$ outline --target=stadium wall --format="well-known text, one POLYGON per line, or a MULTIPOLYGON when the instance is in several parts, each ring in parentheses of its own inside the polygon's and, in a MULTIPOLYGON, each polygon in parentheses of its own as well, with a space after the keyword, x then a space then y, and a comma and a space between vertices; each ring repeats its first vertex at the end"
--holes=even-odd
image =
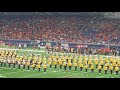
MULTIPOLYGON (((117 48, 115 49, 120 50, 120 45, 115 45, 101 44, 87 44, 73 43, 59 43, 62 44, 68 44, 69 48, 75 48, 79 46, 82 47, 86 47, 87 46, 89 48, 103 48, 107 46, 109 46, 111 48, 117 48)), ((6 44, 7 45, 11 44, 14 45, 23 44, 27 44, 27 46, 32 46, 40 44, 41 46, 45 46, 47 44, 45 43, 49 43, 45 41, 40 41, 40 43, 37 43, 37 41, 25 40, 6 40, 0 39, 0 40, 6 44)), ((51 43, 52 48, 53 47, 59 44, 57 43, 59 42, 48 42, 51 43)))

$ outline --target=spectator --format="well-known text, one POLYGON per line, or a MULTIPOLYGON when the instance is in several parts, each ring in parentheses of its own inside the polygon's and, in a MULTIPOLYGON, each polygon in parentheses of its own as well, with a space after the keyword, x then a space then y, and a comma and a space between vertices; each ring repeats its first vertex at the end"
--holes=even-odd
POLYGON ((38 44, 38 48, 40 51, 40 44, 38 44))
POLYGON ((75 16, 67 17, 68 16, 60 17, 53 17, 45 16, 47 17, 39 16, 33 16, 35 17, 18 18, 10 20, 6 20, 6 23, 2 22, 1 22, 0 26, 1 30, 0 37, 5 39, 9 39, 28 40, 35 40, 46 41, 65 42, 74 42, 98 44, 100 43, 107 44, 120 44, 120 38, 119 33, 120 35, 119 28, 119 19, 108 19, 96 17, 79 17, 75 16))
POLYGON ((21 48, 21 44, 20 43, 18 47, 19 47, 20 50, 21 48))
POLYGON ((27 47, 27 44, 24 44, 24 49, 28 48, 27 47))

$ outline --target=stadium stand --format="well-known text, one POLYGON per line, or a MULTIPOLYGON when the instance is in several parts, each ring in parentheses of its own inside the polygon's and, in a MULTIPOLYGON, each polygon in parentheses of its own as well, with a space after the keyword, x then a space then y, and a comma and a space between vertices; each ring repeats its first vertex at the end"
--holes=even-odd
POLYGON ((80 17, 76 16, 64 17, 55 17, 45 16, 47 17, 39 16, 32 16, 34 17, 26 18, 20 18, 8 20, 8 21, 4 23, 2 21, 0 24, 1 34, 0 32, 0 37, 6 39, 32 40, 32 39, 37 40, 46 41, 50 41, 69 42, 76 42, 89 43, 100 44, 98 43, 109 44, 120 44, 119 28, 119 24, 118 26, 120 20, 112 19, 108 19, 97 17, 80 17))

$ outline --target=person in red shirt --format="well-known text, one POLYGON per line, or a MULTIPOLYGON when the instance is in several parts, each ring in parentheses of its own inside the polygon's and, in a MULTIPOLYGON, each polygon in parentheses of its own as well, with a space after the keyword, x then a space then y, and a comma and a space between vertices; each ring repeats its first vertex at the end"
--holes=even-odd
POLYGON ((12 46, 12 44, 10 42, 9 45, 10 49, 12 46))

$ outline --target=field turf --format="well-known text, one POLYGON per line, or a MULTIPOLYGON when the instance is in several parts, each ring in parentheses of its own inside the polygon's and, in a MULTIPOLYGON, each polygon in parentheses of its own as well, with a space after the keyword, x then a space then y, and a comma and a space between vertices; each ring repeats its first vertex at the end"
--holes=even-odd
POLYGON ((29 72, 26 68, 26 70, 24 70, 22 68, 22 65, 21 68, 20 70, 18 70, 16 65, 16 69, 12 69, 12 67, 10 68, 1 68, 0 66, 0 77, 3 78, 119 78, 120 76, 115 74, 115 72, 111 75, 109 71, 108 70, 108 74, 105 75, 104 73, 104 69, 101 74, 100 73, 99 75, 97 70, 95 71, 94 72, 92 75, 91 70, 88 70, 87 74, 84 69, 83 69, 82 73, 80 70, 79 72, 79 67, 77 71, 76 70, 75 72, 73 67, 71 71, 68 70, 68 67, 66 71, 64 69, 60 70, 58 66, 56 70, 55 70, 53 65, 52 69, 48 68, 47 69, 46 73, 44 73, 44 69, 43 71, 42 67, 40 72, 36 69, 33 71, 31 67, 29 72))
MULTIPOLYGON (((82 73, 79 69, 78 67, 76 72, 74 69, 75 69, 73 66, 71 71, 68 70, 68 66, 66 71, 65 71, 63 66, 61 71, 59 66, 58 65, 56 70, 53 65, 51 70, 48 65, 47 68, 46 72, 45 74, 43 69, 42 67, 40 73, 37 68, 33 71, 31 67, 29 72, 26 68, 26 70, 21 69, 23 68, 22 65, 20 70, 18 70, 18 68, 17 64, 15 69, 12 69, 12 64, 10 69, 9 67, 8 69, 8 65, 7 64, 7 68, 0 67, 0 78, 119 78, 120 76, 115 74, 115 72, 111 75, 109 70, 108 72, 105 76, 104 71, 103 69, 101 73, 102 74, 98 74, 98 70, 94 70, 94 72, 92 75, 91 70, 87 70, 89 71, 86 73, 84 67, 82 73)), ((33 50, 34 52, 31 51, 32 53, 37 54, 41 54, 42 56, 42 57, 46 55, 47 55, 45 51, 44 53, 44 49, 39 50, 35 49, 37 50, 33 50)), ((25 50, 27 51, 20 49, 22 50, 18 50, 18 53, 22 55, 24 54, 26 55, 30 53, 31 52, 26 50, 32 50, 30 49, 25 50)))

